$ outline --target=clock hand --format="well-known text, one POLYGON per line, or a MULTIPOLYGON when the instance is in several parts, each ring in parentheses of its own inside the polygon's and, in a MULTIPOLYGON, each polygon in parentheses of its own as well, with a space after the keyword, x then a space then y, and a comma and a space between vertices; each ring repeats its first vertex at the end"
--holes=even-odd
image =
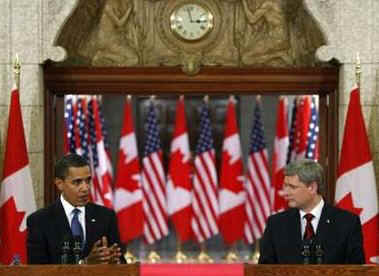
POLYGON ((190 23, 191 23, 195 22, 193 21, 191 13, 190 8, 187 8, 187 12, 190 19, 190 23))

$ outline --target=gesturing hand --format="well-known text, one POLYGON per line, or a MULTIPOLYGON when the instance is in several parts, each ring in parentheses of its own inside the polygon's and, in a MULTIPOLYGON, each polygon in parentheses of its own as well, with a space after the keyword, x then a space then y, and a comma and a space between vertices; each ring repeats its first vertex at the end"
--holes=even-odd
POLYGON ((107 239, 104 235, 100 240, 96 241, 92 248, 90 253, 87 258, 87 263, 90 264, 101 264, 120 263, 121 250, 120 248, 116 243, 109 247, 108 248, 108 243, 107 239))

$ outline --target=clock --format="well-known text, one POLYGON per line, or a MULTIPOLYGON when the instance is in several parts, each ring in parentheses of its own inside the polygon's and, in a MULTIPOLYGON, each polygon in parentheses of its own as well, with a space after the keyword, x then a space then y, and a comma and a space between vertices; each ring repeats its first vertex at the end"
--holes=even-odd
POLYGON ((185 2, 173 9, 170 18, 170 27, 172 32, 180 39, 187 41, 198 41, 202 39, 208 35, 213 29, 214 25, 214 16, 210 9, 204 5, 196 2, 185 2))
POLYGON ((165 0, 159 2, 157 10, 156 25, 158 35, 160 39, 172 53, 167 56, 168 64, 177 64, 182 61, 179 59, 189 56, 194 59, 196 54, 202 56, 202 53, 207 53, 219 45, 220 38, 224 25, 224 17, 220 7, 222 4, 220 0, 165 0))

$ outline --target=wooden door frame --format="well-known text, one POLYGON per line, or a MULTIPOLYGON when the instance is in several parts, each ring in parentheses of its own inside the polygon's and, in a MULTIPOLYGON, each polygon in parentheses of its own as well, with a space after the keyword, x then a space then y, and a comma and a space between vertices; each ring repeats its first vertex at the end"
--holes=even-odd
POLYGON ((63 95, 68 94, 104 94, 121 93, 139 95, 167 95, 171 94, 198 95, 209 95, 236 94, 240 95, 259 94, 263 96, 268 95, 292 95, 319 94, 319 105, 320 127, 319 137, 320 141, 320 163, 325 167, 327 186, 326 200, 332 204, 334 195, 338 156, 338 68, 271 69, 267 69, 223 67, 205 67, 196 76, 190 76, 183 73, 180 67, 129 68, 85 67, 57 67, 46 64, 44 68, 44 137, 45 141, 44 174, 44 201, 46 205, 56 200, 57 192, 53 181, 56 156, 62 156, 62 148, 57 146, 57 137, 62 136, 64 130, 58 129, 57 118, 63 118, 63 95))

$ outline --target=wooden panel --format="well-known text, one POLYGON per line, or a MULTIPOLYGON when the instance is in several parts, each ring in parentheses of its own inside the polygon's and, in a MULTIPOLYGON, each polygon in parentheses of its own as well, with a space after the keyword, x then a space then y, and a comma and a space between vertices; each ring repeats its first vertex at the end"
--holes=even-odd
POLYGON ((132 265, 31 265, 27 266, 23 265, 19 266, 0 266, 0 275, 13 276, 70 276, 74 275, 79 276, 89 276, 87 275, 96 276, 139 276, 139 264, 134 264, 132 265))
POLYGON ((44 79, 46 87, 55 92, 97 94, 101 93, 126 91, 137 94, 149 94, 158 92, 163 94, 182 93, 227 93, 234 92, 251 94, 253 91, 277 93, 289 92, 300 94, 312 93, 310 90, 329 91, 336 88, 338 83, 338 70, 334 68, 310 69, 250 69, 228 68, 204 68, 198 75, 190 76, 183 73, 179 67, 165 68, 53 68, 45 69, 44 79))
POLYGON ((258 265, 246 264, 244 276, 273 276, 277 275, 284 276, 299 276, 308 275, 306 276, 319 275, 325 276, 332 275, 336 275, 340 276, 347 275, 379 275, 379 267, 372 265, 306 265, 258 265))

